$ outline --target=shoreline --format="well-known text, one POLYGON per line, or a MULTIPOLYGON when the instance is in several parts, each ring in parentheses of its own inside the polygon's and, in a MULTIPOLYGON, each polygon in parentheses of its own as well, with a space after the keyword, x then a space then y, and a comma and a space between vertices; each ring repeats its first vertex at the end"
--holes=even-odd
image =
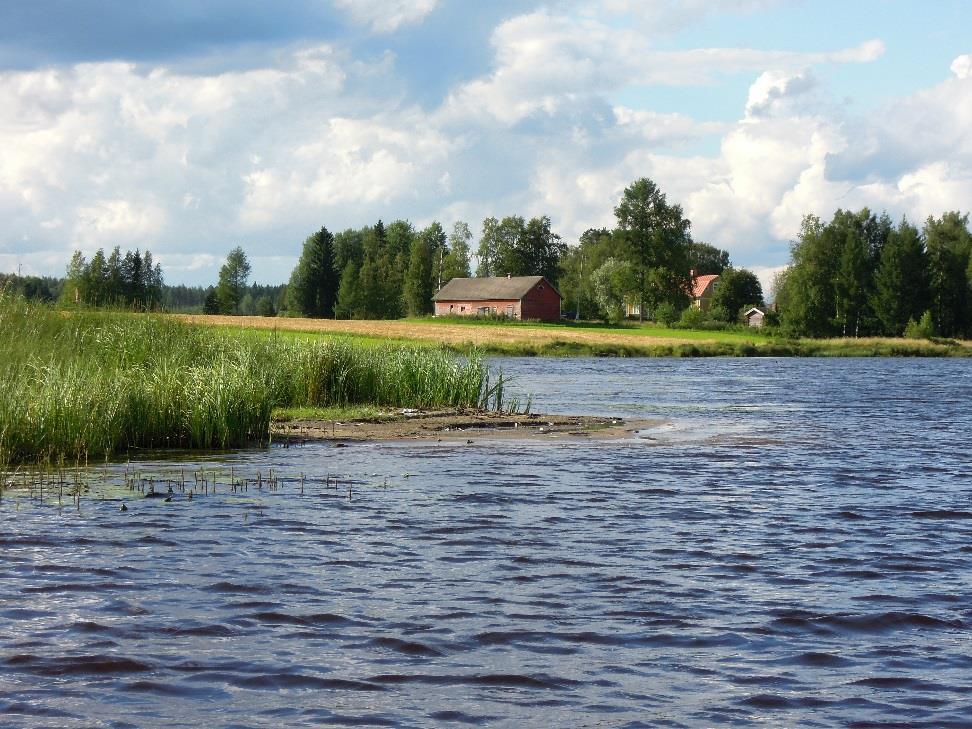
POLYGON ((297 419, 271 423, 271 438, 278 442, 332 442, 336 444, 348 442, 409 441, 422 440, 472 442, 479 440, 545 441, 570 439, 595 440, 619 440, 637 437, 639 431, 656 427, 666 421, 659 419, 624 419, 616 417, 582 416, 555 414, 512 414, 484 411, 456 410, 421 410, 405 409, 387 413, 387 417, 345 420, 297 419))

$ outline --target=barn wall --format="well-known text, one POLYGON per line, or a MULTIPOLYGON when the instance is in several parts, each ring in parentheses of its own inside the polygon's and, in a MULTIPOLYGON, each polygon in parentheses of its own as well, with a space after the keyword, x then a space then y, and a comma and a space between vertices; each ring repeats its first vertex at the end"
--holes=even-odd
POLYGON ((520 302, 516 300, 490 300, 482 301, 457 300, 453 301, 435 301, 435 316, 476 316, 479 310, 484 307, 489 307, 491 312, 494 308, 496 316, 511 316, 511 318, 520 318, 520 302), (510 312, 507 307, 513 307, 510 312))
POLYGON ((561 301, 560 297, 549 283, 542 281, 528 292, 521 301, 522 309, 522 319, 528 320, 559 321, 561 313, 561 301))

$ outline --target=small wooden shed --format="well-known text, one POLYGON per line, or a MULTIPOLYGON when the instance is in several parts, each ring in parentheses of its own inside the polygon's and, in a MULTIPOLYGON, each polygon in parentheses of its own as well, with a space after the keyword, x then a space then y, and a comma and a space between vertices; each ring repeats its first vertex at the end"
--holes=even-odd
POLYGON ((558 321, 560 317, 562 297, 553 285, 543 276, 453 278, 433 296, 436 316, 504 316, 512 319, 525 320, 558 321))
POLYGON ((764 323, 765 312, 756 307, 752 307, 744 313, 744 316, 748 325, 752 327, 762 327, 764 323))

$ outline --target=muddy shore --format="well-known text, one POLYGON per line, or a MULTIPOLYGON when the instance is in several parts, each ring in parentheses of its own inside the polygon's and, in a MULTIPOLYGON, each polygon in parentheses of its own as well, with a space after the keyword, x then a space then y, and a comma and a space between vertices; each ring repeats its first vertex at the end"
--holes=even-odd
POLYGON ((662 424, 662 420, 624 420, 614 417, 573 416, 533 414, 508 414, 480 411, 418 411, 408 409, 390 412, 386 418, 352 421, 294 420, 272 423, 271 432, 274 440, 303 441, 307 440, 346 441, 412 440, 418 439, 475 441, 500 439, 531 440, 571 439, 610 440, 639 437, 639 433, 662 424))

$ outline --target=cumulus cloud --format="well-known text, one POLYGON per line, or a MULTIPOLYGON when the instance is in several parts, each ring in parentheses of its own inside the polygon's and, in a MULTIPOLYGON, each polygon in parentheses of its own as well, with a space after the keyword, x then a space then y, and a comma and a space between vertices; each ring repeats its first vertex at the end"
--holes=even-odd
MULTIPOLYGON (((820 65, 871 62, 885 51, 881 41, 868 41, 843 49, 802 52, 725 48, 657 50, 651 12, 671 27, 715 11, 737 12, 757 8, 758 2, 637 3, 618 0, 605 5, 560 3, 505 19, 491 34, 492 63, 455 83, 441 102, 417 102, 392 53, 355 57, 347 46, 313 45, 254 59, 244 70, 191 72, 161 65, 106 61, 0 74, 0 267, 60 273, 73 247, 149 246, 173 280, 211 281, 225 251, 241 243, 256 263, 260 281, 285 280, 304 236, 324 223, 334 229, 402 216, 417 224, 465 218, 475 229, 486 215, 549 215, 564 238, 574 241, 587 227, 613 224, 613 209, 623 188, 637 177, 650 176, 691 218, 695 237, 729 249, 735 262, 769 272, 784 262, 803 215, 865 205, 918 219, 945 209, 967 207, 972 195, 972 60, 962 55, 941 72, 942 82, 866 115, 854 115, 832 97, 820 65), (708 86, 729 73, 751 81, 731 122, 653 108, 653 90, 672 85, 708 86), (620 22, 614 12, 640 20, 620 22)), ((376 34, 423 20, 437 4, 334 1, 376 34)))
POLYGON ((950 69, 956 77, 963 80, 972 77, 972 54, 964 54, 957 57, 952 63, 950 69))
POLYGON ((807 69, 799 73, 794 74, 780 71, 768 71, 761 74, 749 89, 745 112, 747 116, 752 117, 766 116, 779 111, 791 100, 806 93, 814 88, 817 84, 816 80, 811 71, 807 69))
POLYGON ((856 47, 830 52, 804 53, 733 48, 708 48, 679 51, 651 51, 647 37, 633 27, 617 28, 596 17, 558 15, 546 9, 508 19, 496 29, 492 38, 496 56, 496 66, 490 74, 461 85, 451 94, 444 108, 447 118, 464 120, 486 112, 493 120, 513 126, 534 113, 554 115, 581 99, 634 85, 702 85, 711 83, 717 75, 771 69, 797 69, 821 63, 869 62, 880 56, 884 48, 882 41, 868 41, 856 47))
POLYGON ((438 6, 438 0, 334 0, 337 7, 348 12, 355 22, 369 26, 375 33, 390 33, 404 26, 420 22, 438 6))
POLYGON ((420 112, 357 92, 358 85, 390 77, 387 56, 366 64, 349 58, 325 45, 285 54, 273 65, 242 71, 197 76, 116 61, 0 74, 0 213, 6 222, 0 248, 43 251, 59 246, 65 261, 70 247, 150 246, 165 257, 190 256, 195 263, 181 269, 190 272, 212 263, 199 249, 227 248, 241 240, 258 256, 261 246, 279 247, 281 236, 292 250, 303 234, 339 212, 346 223, 355 212, 367 220, 380 214, 374 207, 417 195, 416 179, 441 178, 451 142, 428 125, 420 112))

